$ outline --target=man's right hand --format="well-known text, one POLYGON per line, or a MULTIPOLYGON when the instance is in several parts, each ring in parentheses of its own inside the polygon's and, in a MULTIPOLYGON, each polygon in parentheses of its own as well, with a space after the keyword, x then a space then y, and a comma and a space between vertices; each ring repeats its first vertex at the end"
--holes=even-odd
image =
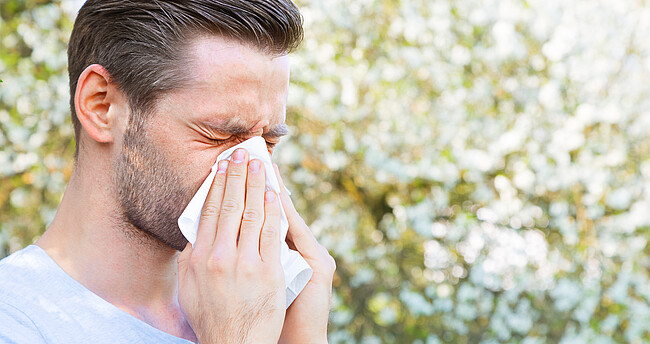
POLYGON ((286 293, 283 271, 280 261, 280 201, 273 191, 265 192, 265 181, 264 168, 259 160, 248 161, 248 152, 239 148, 233 156, 232 162, 222 161, 203 208, 194 248, 189 243, 179 257, 179 303, 187 319, 201 344, 250 343, 278 343, 285 315, 286 293))

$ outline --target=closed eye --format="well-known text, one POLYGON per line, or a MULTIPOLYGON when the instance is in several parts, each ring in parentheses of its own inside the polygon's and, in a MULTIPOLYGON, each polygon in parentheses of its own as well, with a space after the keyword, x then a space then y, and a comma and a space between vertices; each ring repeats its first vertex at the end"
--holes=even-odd
POLYGON ((219 146, 224 144, 229 140, 227 139, 218 139, 208 138, 208 139, 212 145, 219 146))
MULTIPOLYGON (((220 139, 206 138, 209 140, 210 144, 216 146, 220 146, 226 143, 233 138, 224 139, 220 139)), ((265 141, 267 147, 270 151, 271 152, 275 146, 276 146, 277 142, 273 142, 266 140, 265 141)))

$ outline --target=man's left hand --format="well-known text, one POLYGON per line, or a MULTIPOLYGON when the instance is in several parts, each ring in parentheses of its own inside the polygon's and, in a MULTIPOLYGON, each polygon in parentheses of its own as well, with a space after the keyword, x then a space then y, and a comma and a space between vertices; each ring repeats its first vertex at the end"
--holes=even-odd
MULTIPOLYGON (((286 192, 281 192, 280 197, 288 220, 289 228, 287 236, 292 244, 307 262, 313 270, 313 275, 305 287, 287 310, 279 343, 283 344, 302 343, 314 344, 327 343, 327 329, 333 278, 336 267, 335 261, 324 246, 319 244, 304 221, 299 215, 286 192)), ((274 164, 275 171, 281 184, 281 188, 286 191, 277 166, 274 164)))

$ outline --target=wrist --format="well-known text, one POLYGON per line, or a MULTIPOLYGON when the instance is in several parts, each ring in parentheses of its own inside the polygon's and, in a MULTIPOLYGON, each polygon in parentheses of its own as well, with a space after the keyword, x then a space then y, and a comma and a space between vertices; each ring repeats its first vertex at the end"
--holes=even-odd
POLYGON ((278 342, 280 344, 328 344, 327 332, 320 329, 310 328, 312 329, 304 328, 298 329, 294 327, 291 331, 287 331, 285 327, 285 329, 282 333, 278 342))
POLYGON ((328 341, 326 337, 324 339, 320 339, 320 340, 316 339, 312 340, 308 339, 307 340, 300 338, 302 339, 296 340, 288 340, 280 339, 277 344, 328 344, 328 341))

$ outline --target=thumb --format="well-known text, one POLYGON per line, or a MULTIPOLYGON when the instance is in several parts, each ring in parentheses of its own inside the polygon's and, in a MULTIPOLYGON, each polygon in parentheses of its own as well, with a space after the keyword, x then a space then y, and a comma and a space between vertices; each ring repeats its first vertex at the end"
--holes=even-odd
MULTIPOLYGON (((281 203, 286 215, 289 226, 287 234, 287 237, 299 253, 306 259, 316 259, 320 253, 319 244, 307 225, 297 212, 289 196, 285 191, 280 194, 281 203)), ((278 165, 274 164, 274 168, 279 182, 282 189, 286 189, 279 171, 278 165)))
POLYGON ((188 267, 189 261, 189 259, 191 255, 192 249, 192 245, 188 242, 185 248, 181 253, 177 259, 178 265, 179 280, 184 280, 188 267))

